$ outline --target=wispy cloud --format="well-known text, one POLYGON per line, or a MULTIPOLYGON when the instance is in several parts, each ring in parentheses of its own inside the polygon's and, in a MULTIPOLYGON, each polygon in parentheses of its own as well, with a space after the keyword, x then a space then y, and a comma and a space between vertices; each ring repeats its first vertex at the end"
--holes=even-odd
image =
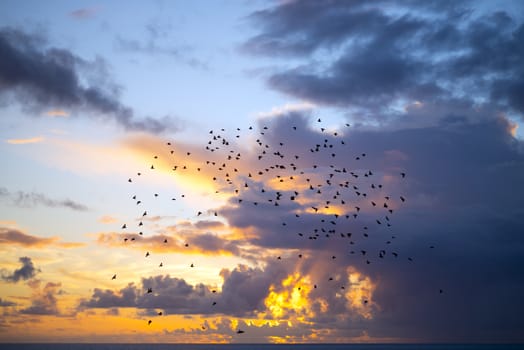
POLYGON ((90 209, 85 205, 81 204, 69 199, 64 199, 60 200, 52 199, 41 193, 33 192, 26 192, 22 191, 10 192, 6 188, 0 187, 0 200, 7 201, 13 205, 24 208, 32 208, 41 205, 53 208, 63 207, 77 211, 86 211, 90 209))
POLYGON ((12 144, 18 145, 22 144, 26 144, 39 143, 44 141, 45 140, 44 137, 40 136, 35 137, 22 139, 10 139, 6 140, 7 143, 12 144))
POLYGON ((81 8, 73 11, 69 13, 69 16, 75 19, 83 20, 93 18, 99 12, 99 8, 90 7, 88 8, 81 8))
POLYGON ((191 46, 173 43, 174 39, 170 37, 172 30, 172 26, 168 23, 161 23, 156 20, 153 20, 145 26, 145 39, 141 40, 125 38, 117 36, 115 40, 115 47, 122 52, 146 55, 159 55, 168 56, 180 63, 195 69, 204 70, 209 70, 209 64, 199 58, 190 55, 193 50, 191 46))
POLYGON ((51 117, 69 117, 70 113, 64 110, 60 109, 53 109, 45 112, 45 115, 51 117))
POLYGON ((81 243, 65 242, 60 242, 60 237, 50 237, 46 238, 30 235, 16 229, 3 227, 0 227, 0 245, 18 245, 26 247, 40 247, 52 245, 57 246, 68 248, 78 247, 84 245, 81 243))
POLYGON ((118 219, 112 216, 108 215, 104 215, 98 219, 98 222, 105 224, 110 224, 118 222, 118 219))

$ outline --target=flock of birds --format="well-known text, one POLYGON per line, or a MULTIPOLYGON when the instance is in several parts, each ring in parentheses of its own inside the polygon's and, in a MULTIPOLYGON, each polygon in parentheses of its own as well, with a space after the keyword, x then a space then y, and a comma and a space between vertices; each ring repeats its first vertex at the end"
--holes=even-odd
MULTIPOLYGON (((271 218, 277 218, 281 213, 294 212, 294 217, 282 219, 280 231, 283 235, 293 234, 299 239, 313 241, 337 237, 346 240, 351 249, 348 253, 363 258, 362 263, 371 264, 374 259, 385 259, 388 255, 395 259, 402 258, 401 254, 393 249, 395 236, 390 230, 394 213, 406 200, 405 195, 389 193, 383 183, 385 175, 396 177, 395 184, 407 177, 406 173, 402 171, 390 174, 365 168, 366 153, 354 153, 342 131, 328 131, 320 118, 315 120, 319 127, 314 129, 301 125, 291 125, 282 140, 270 141, 280 136, 270 133, 269 126, 261 126, 258 134, 254 127, 248 127, 246 136, 239 127, 234 130, 234 137, 230 138, 224 129, 209 131, 209 138, 203 150, 210 156, 202 161, 202 152, 190 152, 179 149, 174 142, 166 142, 167 151, 161 153, 172 157, 167 161, 172 162, 172 171, 190 176, 196 172, 210 175, 210 179, 215 185, 215 193, 226 193, 230 194, 229 205, 239 208, 250 206, 271 212, 271 218), (387 233, 381 246, 357 247, 362 241, 371 237, 378 229, 387 233), (311 139, 305 140, 296 135, 302 127, 310 131, 311 139), (254 141, 252 150, 247 149, 243 137, 250 141, 254 141), (247 156, 238 150, 242 138, 243 149, 247 156), (304 142, 310 146, 303 147, 304 142)), ((212 209, 195 212, 193 219, 207 215, 216 217, 220 215, 219 210, 212 209)), ((126 235, 123 242, 132 242, 144 235, 142 231, 137 234, 126 235)), ((158 167, 159 155, 152 155, 152 162, 148 170, 153 171, 158 167)), ((132 199, 138 206, 143 205, 142 200, 133 194, 132 199)), ((137 231, 142 229, 143 221, 139 219, 137 231)), ((335 249, 341 248, 340 242, 330 246, 335 249)), ((301 260, 305 255, 300 251, 296 256, 301 260)), ((144 210, 141 217, 147 217, 148 211, 144 210)), ((131 229, 124 223, 121 230, 131 229)), ((145 293, 153 293, 153 289, 149 287, 145 293)), ((211 306, 215 306, 218 301, 210 301, 211 306)), ((138 172, 135 176, 142 176, 145 172, 138 172)), ((128 178, 128 182, 133 183, 135 178, 128 178)), ((368 304, 368 299, 363 299, 362 304, 368 304)), ((406 256, 411 263, 414 257, 406 256)), ((277 256, 276 260, 282 260, 282 256, 277 256)), ((148 325, 154 322, 149 318, 148 325)), ((146 251, 145 258, 151 254, 146 251)), ((333 261, 337 255, 331 255, 333 261)), ((111 279, 117 279, 116 273, 111 279)), ((244 330, 238 329, 240 335, 244 330)), ((169 244, 166 238, 163 243, 169 244)))

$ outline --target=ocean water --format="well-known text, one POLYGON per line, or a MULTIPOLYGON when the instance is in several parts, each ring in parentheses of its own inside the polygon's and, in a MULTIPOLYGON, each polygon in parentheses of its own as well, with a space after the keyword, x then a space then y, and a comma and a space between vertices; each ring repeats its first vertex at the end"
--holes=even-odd
POLYGON ((40 344, 33 343, 31 344, 0 344, 0 350, 8 349, 25 350, 131 350, 239 350, 347 350, 519 350, 524 349, 524 344, 500 345, 502 344, 395 344, 67 344, 63 343, 57 344, 44 343, 40 344))

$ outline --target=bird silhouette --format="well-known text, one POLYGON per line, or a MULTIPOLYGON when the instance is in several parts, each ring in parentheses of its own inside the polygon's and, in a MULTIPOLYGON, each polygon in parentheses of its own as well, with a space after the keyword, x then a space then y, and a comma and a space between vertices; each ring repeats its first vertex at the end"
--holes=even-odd
MULTIPOLYGON (((408 256, 394 240, 380 237, 389 237, 396 217, 397 203, 392 199, 397 198, 406 203, 406 195, 388 181, 381 184, 380 179, 399 177, 406 178, 405 171, 395 170, 396 174, 386 169, 367 169, 367 153, 366 149, 350 151, 351 139, 347 139, 341 128, 334 130, 316 116, 315 128, 302 128, 291 124, 279 129, 266 125, 259 125, 260 136, 252 132, 252 125, 247 128, 236 126, 226 132, 225 128, 210 130, 200 151, 181 147, 173 142, 166 142, 152 155, 153 159, 171 162, 166 169, 172 169, 174 176, 190 178, 197 175, 207 177, 214 187, 206 196, 212 199, 225 194, 230 197, 225 205, 219 208, 199 208, 184 218, 191 225, 207 224, 201 217, 214 216, 219 223, 223 218, 231 224, 232 210, 238 209, 238 213, 256 212, 269 227, 274 223, 278 224, 276 235, 286 240, 286 247, 300 248, 299 252, 281 253, 274 259, 286 264, 289 256, 298 255, 297 264, 310 264, 317 260, 321 266, 324 260, 331 261, 337 269, 322 271, 329 281, 339 280, 336 270, 349 262, 347 254, 359 264, 371 265, 365 269, 371 269, 396 261, 388 257, 408 256), (253 152, 242 152, 241 148, 249 150, 253 141, 253 152), (304 129, 309 138, 299 138, 304 129), (363 232, 354 231, 365 224, 363 232), (347 246, 353 249, 347 253, 347 246)), ((139 226, 149 229, 149 223, 157 217, 155 212, 165 197, 182 204, 186 201, 198 201, 188 192, 184 194, 158 192, 153 194, 155 206, 151 195, 133 195, 132 200, 143 209, 133 215, 139 226)), ((148 237, 146 229, 141 229, 147 234, 125 233, 124 241, 126 247, 163 243, 174 242, 163 249, 181 247, 179 232, 148 237)), ((134 181, 134 174, 144 181, 158 174, 142 169, 164 169, 154 160, 128 178, 134 191, 141 181, 134 181)), ((333 293, 340 293, 346 286, 332 282, 329 287, 333 293)), ((188 237, 184 247, 189 247, 189 240, 199 249, 205 244, 188 237)), ((297 291, 307 290, 302 286, 296 286, 297 291)), ((147 294, 152 293, 152 288, 147 288, 147 294)), ((368 295, 362 304, 368 304, 368 295)), ((217 305, 217 301, 212 301, 211 306, 217 305)), ((151 256, 148 250, 144 257, 151 256)), ((410 255, 407 261, 414 262, 410 255)), ((121 229, 128 229, 125 223, 121 229)), ((163 267, 163 261, 157 267, 163 267)), ((236 333, 245 333, 239 329, 236 333)), ((196 267, 192 262, 190 268, 196 267)), ((193 249, 184 252, 192 253, 193 249)), ((150 264, 149 259, 143 262, 150 264)))

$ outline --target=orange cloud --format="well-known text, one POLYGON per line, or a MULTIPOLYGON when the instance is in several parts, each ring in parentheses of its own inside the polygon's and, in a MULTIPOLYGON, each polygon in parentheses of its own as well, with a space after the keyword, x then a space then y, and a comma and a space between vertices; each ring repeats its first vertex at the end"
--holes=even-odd
POLYGON ((50 110, 45 113, 46 116, 53 117, 67 117, 70 115, 69 112, 59 109, 53 109, 55 110, 50 110))
POLYGON ((113 247, 124 247, 143 250, 147 249, 152 252, 168 252, 172 253, 176 252, 188 254, 215 255, 233 255, 238 254, 240 249, 235 241, 230 241, 224 237, 208 233, 193 233, 185 232, 182 234, 159 234, 151 236, 144 236, 137 233, 118 233, 113 232, 109 233, 100 233, 96 235, 96 242, 101 245, 113 247))
POLYGON ((98 219, 98 222, 105 224, 110 224, 115 223, 119 220, 114 217, 108 215, 104 215, 98 219))
POLYGON ((28 247, 41 247, 51 245, 60 246, 66 248, 72 248, 79 247, 84 245, 83 243, 65 242, 59 242, 60 238, 58 237, 54 237, 44 238, 31 235, 25 233, 16 229, 8 228, 4 227, 0 227, 0 245, 18 245, 28 247))
POLYGON ((40 136, 36 137, 23 139, 10 139, 6 140, 7 143, 12 144, 18 145, 21 144, 27 144, 43 142, 44 141, 44 137, 40 136))

